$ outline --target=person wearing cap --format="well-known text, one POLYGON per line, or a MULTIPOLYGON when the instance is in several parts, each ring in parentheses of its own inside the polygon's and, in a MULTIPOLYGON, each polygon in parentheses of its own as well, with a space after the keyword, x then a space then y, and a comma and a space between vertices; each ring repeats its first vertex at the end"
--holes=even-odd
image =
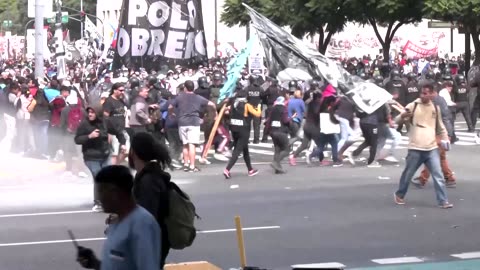
POLYGON ((112 144, 113 151, 111 155, 111 165, 121 164, 127 156, 129 144, 129 136, 126 130, 126 115, 127 107, 124 100, 125 87, 123 83, 114 83, 112 87, 110 95, 103 104, 103 113, 106 123, 110 130, 115 132, 109 134, 119 134, 119 136, 112 136, 112 144))
MULTIPOLYGON (((292 119, 288 116, 288 112, 285 106, 286 100, 284 96, 279 96, 276 100, 273 107, 271 112, 266 122, 267 129, 269 134, 272 139, 275 148, 273 160, 271 166, 274 170, 276 174, 281 174, 287 172, 282 168, 281 161, 289 155, 289 150, 290 146, 288 137, 289 129, 289 124, 292 119)), ((291 116, 296 118, 296 112, 291 116)))

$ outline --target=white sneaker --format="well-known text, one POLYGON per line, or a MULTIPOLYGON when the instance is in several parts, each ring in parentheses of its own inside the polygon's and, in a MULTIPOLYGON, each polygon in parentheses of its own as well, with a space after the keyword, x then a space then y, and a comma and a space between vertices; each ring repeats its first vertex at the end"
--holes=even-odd
POLYGON ((384 159, 384 160, 390 162, 397 163, 400 161, 393 156, 389 156, 384 159))
POLYGON ((78 175, 80 178, 88 178, 88 175, 84 172, 79 172, 78 175))
POLYGON ((375 161, 370 164, 366 166, 369 168, 380 168, 382 167, 381 164, 376 161, 375 161))
POLYGON ((232 152, 227 150, 228 151, 224 151, 223 154, 226 158, 231 158, 232 156, 232 152))
POLYGON ((475 135, 475 138, 474 139, 476 144, 480 144, 480 137, 477 135, 479 134, 475 135))
POLYGON ((204 159, 205 158, 200 158, 199 161, 199 163, 207 165, 211 164, 211 162, 207 159, 206 158, 204 159))
POLYGON ((348 161, 349 161, 351 165, 355 166, 355 160, 353 156, 353 153, 352 152, 348 152, 344 155, 346 156, 348 161))

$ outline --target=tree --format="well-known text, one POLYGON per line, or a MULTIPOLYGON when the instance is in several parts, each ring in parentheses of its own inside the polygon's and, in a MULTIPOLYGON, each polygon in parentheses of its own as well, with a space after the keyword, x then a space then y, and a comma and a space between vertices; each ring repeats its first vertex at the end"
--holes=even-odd
POLYGON ((18 33, 20 26, 18 19, 19 21, 19 10, 17 6, 17 0, 0 0, 0 24, 3 24, 3 21, 7 20, 8 21, 12 21, 12 26, 7 29, 6 29, 2 26, 3 31, 10 31, 14 34, 18 33))
POLYGON ((397 31, 402 25, 420 22, 422 19, 424 1, 416 0, 349 0, 350 8, 357 12, 352 12, 351 20, 364 24, 371 24, 376 36, 382 47, 383 51, 384 60, 389 62, 389 55, 391 43, 397 31), (379 31, 379 26, 385 26, 388 30, 383 38, 379 31))
POLYGON ((480 65, 480 40, 479 36, 480 32, 479 30, 480 20, 480 2, 475 0, 459 0, 455 1, 443 0, 425 0, 424 12, 429 18, 453 22, 457 22, 465 28, 467 34, 471 34, 475 49, 475 59, 473 65, 480 65))
MULTIPOLYGON (((319 45, 318 49, 321 54, 325 53, 333 35, 343 30, 349 16, 347 13, 351 11, 347 7, 348 0, 266 0, 254 1, 250 0, 245 2, 280 26, 289 26, 293 35, 302 38, 307 34, 313 36, 319 33, 319 45)), ((221 16, 221 20, 229 26, 238 24, 243 25, 247 25, 250 19, 240 0, 226 0, 225 9, 221 16)))

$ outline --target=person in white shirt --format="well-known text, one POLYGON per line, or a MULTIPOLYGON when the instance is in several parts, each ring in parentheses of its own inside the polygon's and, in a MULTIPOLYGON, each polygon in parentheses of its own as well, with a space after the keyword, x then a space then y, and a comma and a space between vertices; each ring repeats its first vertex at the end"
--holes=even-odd
POLYGON ((442 86, 442 90, 440 90, 439 95, 443 98, 444 98, 448 106, 451 107, 456 106, 456 104, 452 99, 451 93, 453 89, 453 83, 450 81, 445 81, 442 86))

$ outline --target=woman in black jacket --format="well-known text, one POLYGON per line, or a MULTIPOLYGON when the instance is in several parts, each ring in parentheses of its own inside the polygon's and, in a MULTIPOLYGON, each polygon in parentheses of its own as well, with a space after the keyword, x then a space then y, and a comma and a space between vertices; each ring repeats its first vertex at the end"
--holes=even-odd
POLYGON ((169 173, 165 172, 165 169, 170 167, 172 161, 168 150, 165 145, 160 143, 149 133, 142 132, 134 135, 132 139, 128 161, 131 168, 137 171, 134 182, 133 193, 137 203, 151 213, 157 220, 161 229, 161 258, 160 265, 162 270, 170 248, 170 244, 168 238, 168 231, 165 223, 165 219, 168 215, 169 204, 168 203, 168 187, 171 177, 169 173))
MULTIPOLYGON (((110 146, 109 142, 107 129, 101 117, 102 110, 91 107, 87 107, 87 116, 80 124, 78 128, 74 139, 76 144, 82 145, 82 151, 85 164, 92 174, 93 178, 95 178, 99 171, 103 168, 109 165, 110 146)), ((97 188, 94 183, 94 206, 92 210, 96 212, 103 211, 99 201, 98 192, 97 188)))

